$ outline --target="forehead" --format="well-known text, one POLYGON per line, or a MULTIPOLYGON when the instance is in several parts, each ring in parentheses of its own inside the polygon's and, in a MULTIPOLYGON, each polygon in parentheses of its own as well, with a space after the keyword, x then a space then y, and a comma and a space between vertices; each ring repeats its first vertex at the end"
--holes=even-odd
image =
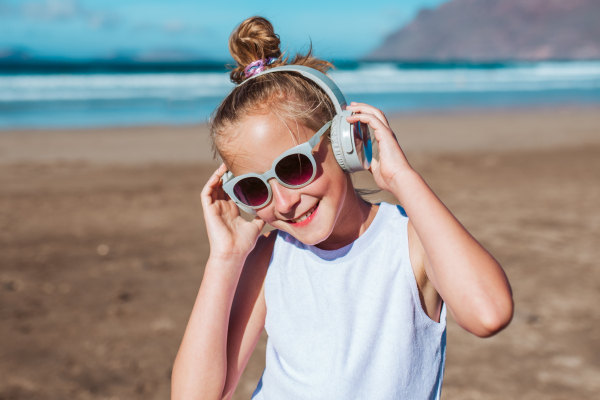
POLYGON ((306 142, 315 133, 298 121, 290 120, 282 120, 271 114, 246 116, 233 131, 228 133, 220 145, 220 150, 225 163, 230 171, 236 176, 250 172, 263 173, 270 169, 274 160, 287 150, 299 144, 306 142))

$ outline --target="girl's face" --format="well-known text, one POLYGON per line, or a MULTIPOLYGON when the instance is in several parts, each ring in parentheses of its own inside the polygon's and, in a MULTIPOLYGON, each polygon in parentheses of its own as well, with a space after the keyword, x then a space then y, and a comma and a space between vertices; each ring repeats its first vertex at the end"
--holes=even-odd
MULTIPOLYGON (((317 166, 315 178, 309 185, 298 189, 291 189, 281 185, 276 179, 269 179, 272 192, 272 200, 265 206, 256 210, 258 217, 275 228, 288 232, 303 243, 314 245, 326 240, 332 232, 340 214, 347 194, 349 179, 339 166, 331 149, 330 142, 323 137, 318 145, 312 150, 317 166), (312 212, 309 217, 299 223, 298 219, 312 212)), ((274 160, 287 150, 310 139, 316 132, 301 124, 291 121, 282 121, 268 114, 248 116, 244 119, 237 130, 229 135, 220 146, 224 161, 230 171, 236 176, 252 172, 261 174, 270 169, 274 160)))

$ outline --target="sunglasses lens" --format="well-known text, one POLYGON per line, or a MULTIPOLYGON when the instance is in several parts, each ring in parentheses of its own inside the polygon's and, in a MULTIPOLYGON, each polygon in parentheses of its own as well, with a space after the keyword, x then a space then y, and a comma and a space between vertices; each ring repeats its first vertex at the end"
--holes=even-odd
POLYGON ((246 205, 255 207, 263 205, 267 201, 269 194, 267 186, 261 179, 254 177, 250 177, 241 180, 234 185, 233 192, 241 202, 246 205))
POLYGON ((313 174, 313 167, 311 161, 306 155, 300 154, 292 154, 280 160, 275 167, 275 172, 278 178, 283 182, 291 186, 299 186, 308 182, 311 178, 313 174))

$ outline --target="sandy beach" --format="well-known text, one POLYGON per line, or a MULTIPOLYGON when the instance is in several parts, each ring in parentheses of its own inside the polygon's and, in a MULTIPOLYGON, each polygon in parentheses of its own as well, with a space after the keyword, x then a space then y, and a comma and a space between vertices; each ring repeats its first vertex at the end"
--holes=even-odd
MULTIPOLYGON (((199 198, 201 188, 217 165, 212 159, 206 127, 148 127, 54 131, 0 131, 0 399, 169 399, 171 367, 200 284, 209 251, 199 198)), ((600 108, 566 108, 453 113, 396 115, 390 121, 412 165, 467 228, 503 264, 513 287, 516 310, 512 325, 491 339, 478 339, 459 328, 449 316, 447 358, 443 394, 445 400, 548 399, 593 399, 600 390, 600 312, 596 304, 600 283, 600 108)), ((233 398, 249 399, 263 369, 266 335, 263 335, 233 398)), ((357 178, 363 186, 370 186, 368 175, 357 178)), ((390 195, 381 195, 380 199, 395 201, 390 195)))

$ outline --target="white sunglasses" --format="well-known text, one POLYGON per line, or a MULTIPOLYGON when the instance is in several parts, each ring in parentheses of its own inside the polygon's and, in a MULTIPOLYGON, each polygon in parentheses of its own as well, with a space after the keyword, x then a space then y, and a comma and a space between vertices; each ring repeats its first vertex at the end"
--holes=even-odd
POLYGON ((282 185, 288 188, 300 188, 312 183, 316 174, 316 163, 311 150, 319 143, 322 136, 331 125, 333 121, 329 121, 305 143, 296 146, 284 152, 272 164, 271 169, 262 174, 250 173, 236 177, 228 170, 223 176, 223 189, 236 204, 252 209, 258 209, 269 203, 272 197, 272 191, 268 180, 274 178, 282 185))

